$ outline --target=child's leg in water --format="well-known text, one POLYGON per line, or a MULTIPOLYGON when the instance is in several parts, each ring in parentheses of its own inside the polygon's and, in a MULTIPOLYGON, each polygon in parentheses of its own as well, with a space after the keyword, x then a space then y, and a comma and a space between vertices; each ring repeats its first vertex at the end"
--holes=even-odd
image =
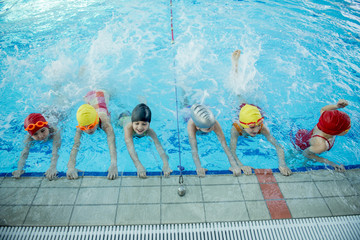
POLYGON ((235 50, 232 55, 232 70, 234 73, 238 73, 238 64, 241 52, 240 50, 235 50))
POLYGON ((130 122, 131 122, 131 113, 128 111, 126 111, 122 113, 119 116, 118 120, 118 124, 120 127, 124 127, 125 126, 130 122))
MULTIPOLYGON (((238 66, 239 60, 241 53, 241 51, 239 50, 235 50, 232 54, 231 61, 232 59, 232 73, 235 74, 231 77, 237 77, 238 71, 238 66)), ((236 94, 237 98, 237 101, 239 105, 240 105, 247 102, 246 101, 240 94, 236 94)))

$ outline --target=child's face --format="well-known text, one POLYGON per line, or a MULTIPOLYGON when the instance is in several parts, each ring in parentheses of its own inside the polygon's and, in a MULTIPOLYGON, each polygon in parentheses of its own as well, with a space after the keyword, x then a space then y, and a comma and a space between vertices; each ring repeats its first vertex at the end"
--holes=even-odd
POLYGON ((133 129, 136 133, 137 134, 141 135, 145 133, 149 128, 150 123, 149 122, 141 121, 135 121, 137 122, 132 122, 132 125, 133 129))
POLYGON ((261 125, 257 125, 255 126, 251 126, 248 128, 244 128, 244 131, 248 134, 253 137, 257 135, 259 132, 261 128, 261 125))
POLYGON ((32 135, 32 138, 37 141, 41 141, 45 140, 46 142, 48 135, 49 137, 49 128, 45 127, 44 127, 40 129, 32 135))
POLYGON ((208 133, 214 130, 215 126, 214 124, 212 127, 208 128, 200 128, 196 127, 198 131, 199 129, 201 132, 208 133))
MULTIPOLYGON (((94 134, 97 129, 98 125, 97 123, 94 128, 89 129, 82 131, 90 135, 94 134)), ((86 125, 85 127, 87 127, 86 125)))

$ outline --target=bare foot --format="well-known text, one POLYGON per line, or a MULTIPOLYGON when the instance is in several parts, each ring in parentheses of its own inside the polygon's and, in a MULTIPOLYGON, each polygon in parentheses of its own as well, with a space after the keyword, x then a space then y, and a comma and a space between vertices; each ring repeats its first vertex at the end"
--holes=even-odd
POLYGON ((239 50, 235 50, 232 54, 232 64, 233 72, 234 70, 237 74, 238 70, 238 62, 240 57, 241 51, 239 50))

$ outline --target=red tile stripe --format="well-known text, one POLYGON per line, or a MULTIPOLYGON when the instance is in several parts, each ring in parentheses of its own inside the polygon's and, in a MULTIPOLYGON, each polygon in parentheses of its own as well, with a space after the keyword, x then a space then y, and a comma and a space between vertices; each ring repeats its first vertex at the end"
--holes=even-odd
POLYGON ((292 218, 288 207, 275 178, 271 169, 255 169, 255 173, 259 182, 261 190, 269 211, 272 219, 281 219, 292 218))

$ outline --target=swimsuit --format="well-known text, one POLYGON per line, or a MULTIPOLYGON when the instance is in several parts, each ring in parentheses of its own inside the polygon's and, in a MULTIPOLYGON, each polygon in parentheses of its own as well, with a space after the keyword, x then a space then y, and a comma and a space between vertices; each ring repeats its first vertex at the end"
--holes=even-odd
MULTIPOLYGON (((241 137, 243 134, 242 129, 239 124, 240 123, 234 122, 233 125, 241 137)), ((257 134, 259 134, 261 131, 263 127, 263 125, 262 123, 260 129, 257 134)))
POLYGON ((312 135, 314 130, 309 131, 305 129, 301 129, 296 133, 295 138, 295 143, 301 150, 305 150, 306 148, 310 147, 310 139, 314 137, 319 137, 325 140, 327 144, 327 151, 329 151, 333 146, 335 141, 335 137, 331 138, 330 140, 322 136, 318 135, 312 135))
POLYGON ((99 113, 104 113, 108 116, 110 116, 110 114, 108 110, 109 95, 106 91, 102 90, 94 90, 96 91, 92 91, 88 92, 84 98, 85 102, 89 104, 94 107, 98 114, 99 113))

